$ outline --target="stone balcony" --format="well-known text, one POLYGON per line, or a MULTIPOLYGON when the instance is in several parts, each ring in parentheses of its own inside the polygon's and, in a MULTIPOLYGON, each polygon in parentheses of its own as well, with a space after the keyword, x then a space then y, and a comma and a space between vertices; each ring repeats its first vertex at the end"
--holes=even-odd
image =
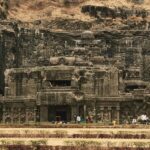
POLYGON ((11 101, 16 102, 27 102, 36 101, 36 96, 6 96, 2 97, 2 99, 1 98, 0 96, 0 100, 2 100, 3 100, 3 102, 13 102, 11 101))
POLYGON ((73 104, 77 101, 83 98, 80 96, 80 92, 77 91, 79 90, 68 88, 58 88, 54 87, 56 88, 44 89, 37 93, 37 104, 40 105, 58 105, 73 104))

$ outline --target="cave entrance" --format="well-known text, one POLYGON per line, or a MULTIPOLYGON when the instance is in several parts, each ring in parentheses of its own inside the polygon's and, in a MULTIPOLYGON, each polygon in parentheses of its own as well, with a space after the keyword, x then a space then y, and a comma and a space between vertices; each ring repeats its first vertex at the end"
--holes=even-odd
POLYGON ((135 90, 136 89, 145 89, 147 87, 143 85, 144 86, 140 85, 127 85, 125 88, 126 93, 127 92, 131 92, 135 90))
POLYGON ((60 87, 71 86, 71 80, 51 80, 49 81, 52 87, 60 87))
POLYGON ((67 122, 71 121, 71 106, 67 105, 62 105, 58 106, 49 106, 48 113, 48 120, 51 122, 56 122, 54 121, 59 122, 67 122))
POLYGON ((57 122, 62 121, 67 122, 67 112, 65 111, 56 111, 56 120, 57 122))

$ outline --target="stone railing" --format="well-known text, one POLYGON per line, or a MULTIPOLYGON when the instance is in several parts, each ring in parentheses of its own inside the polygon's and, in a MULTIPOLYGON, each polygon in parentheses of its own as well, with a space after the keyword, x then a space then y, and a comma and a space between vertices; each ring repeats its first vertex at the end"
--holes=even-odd
POLYGON ((22 101, 31 100, 35 100, 36 98, 36 96, 6 96, 2 98, 4 99, 2 100, 7 101, 22 101))
POLYGON ((47 89, 46 91, 42 91, 37 93, 37 104, 40 105, 42 104, 47 105, 57 105, 72 104, 78 101, 83 100, 83 95, 78 92, 79 93, 75 93, 78 91, 74 89, 47 89))

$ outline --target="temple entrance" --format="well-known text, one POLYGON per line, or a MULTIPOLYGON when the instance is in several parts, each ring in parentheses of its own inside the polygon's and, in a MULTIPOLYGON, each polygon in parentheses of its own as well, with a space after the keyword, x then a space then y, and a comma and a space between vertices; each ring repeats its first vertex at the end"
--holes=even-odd
POLYGON ((71 121, 71 107, 67 105, 63 106, 49 106, 48 113, 48 120, 51 122, 55 121, 60 122, 60 121, 63 122, 67 122, 71 121))
POLYGON ((65 111, 56 111, 56 121, 62 121, 66 122, 67 120, 67 112, 65 111))

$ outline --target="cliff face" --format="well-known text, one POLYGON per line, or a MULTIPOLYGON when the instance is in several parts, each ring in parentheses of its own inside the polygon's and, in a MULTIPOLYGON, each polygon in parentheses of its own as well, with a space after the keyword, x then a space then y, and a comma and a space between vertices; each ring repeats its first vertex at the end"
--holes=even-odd
MULTIPOLYGON (((71 19, 85 20, 88 21, 92 19, 92 18, 87 15, 83 14, 81 11, 82 7, 90 6, 105 7, 105 11, 107 11, 106 9, 113 9, 113 10, 118 8, 117 13, 120 13, 119 9, 120 10, 125 11, 129 11, 133 9, 134 7, 134 10, 138 9, 143 11, 145 10, 149 10, 150 4, 149 0, 50 0, 52 1, 46 0, 32 0, 34 1, 26 0, 19 1, 17 0, 10 0, 12 1, 6 0, 1 0, 1 3, 7 3, 9 7, 9 11, 8 18, 19 19, 17 20, 26 21, 32 21, 40 19, 53 20, 56 18, 71 19)), ((101 10, 97 8, 98 15, 100 15, 101 10)), ((92 10, 94 14, 95 12, 94 8, 93 7, 92 10)), ((4 8, 3 6, 5 5, 2 5, 3 9, 4 8)))
POLYGON ((13 0, 9 2, 10 1, 1 0, 1 19, 16 20, 23 22, 30 23, 30 27, 37 25, 36 27, 40 28, 42 27, 50 29, 59 30, 99 30, 103 29, 104 30, 134 30, 132 29, 141 30, 145 30, 149 29, 149 24, 150 16, 149 18, 150 10, 150 4, 149 0, 109 0, 91 0, 93 1, 87 0, 75 1, 53 0, 49 1, 49 0, 18 1, 13 0))
MULTIPOLYGON (((66 66, 80 66, 87 69, 91 73, 89 68, 96 66, 95 69, 100 66, 100 71, 104 67, 107 75, 101 82, 101 78, 96 79, 94 85, 98 94, 101 94, 100 97, 118 97, 130 101, 133 97, 137 100, 140 100, 140 105, 141 111, 146 110, 146 111, 150 110, 147 101, 149 101, 149 96, 144 94, 139 99, 139 95, 143 90, 149 94, 150 70, 150 9, 149 0, 100 0, 64 1, 52 0, 20 1, 11 1, 7 3, 3 0, 1 8, 6 11, 1 11, 0 32, 0 91, 4 96, 5 90, 7 73, 4 78, 5 69, 18 68, 24 69, 27 74, 29 70, 24 68, 28 68, 37 69, 38 67, 57 66, 61 65, 61 63, 66 66), (117 68, 117 71, 112 69, 109 68, 117 68), (110 91, 107 93, 108 85, 110 91), (115 80, 110 82, 110 78, 115 80), (114 71, 116 73, 110 73, 114 71)), ((86 84, 82 83, 81 87, 86 91, 92 91, 91 86, 92 79, 89 79, 86 84)), ((16 82, 16 88, 21 89, 19 81, 16 82)), ((127 109, 131 106, 130 103, 125 105, 127 109)), ((134 113, 138 112, 138 106, 134 113)), ((125 109, 122 114, 127 111, 125 109)), ((37 83, 37 79, 32 79, 36 81, 37 83)))
MULTIPOLYGON (((125 64, 128 68, 129 65, 136 65, 140 67, 142 72, 142 78, 145 80, 149 80, 149 53, 150 39, 149 35, 150 25, 150 20, 149 1, 133 0, 123 0, 121 1, 111 0, 104 1, 100 0, 72 1, 62 1, 54 0, 50 1, 46 0, 26 1, 20 1, 14 0, 10 1, 1 0, 1 8, 4 8, 6 13, 1 13, 1 19, 8 19, 1 21, 1 46, 2 56, 1 70, 22 65, 32 66, 42 60, 46 62, 53 55, 64 55, 65 46, 73 47, 76 45, 76 41, 80 39, 80 33, 86 30, 94 31, 95 40, 103 41, 103 48, 99 44, 101 51, 100 56, 115 58, 119 59, 118 55, 125 60, 125 64), (54 54, 55 49, 59 51, 58 54, 54 54), (20 56, 19 61, 16 55, 20 56), (42 55, 46 53, 46 58, 42 55)), ((1 72, 1 81, 4 85, 3 74, 1 72)))
MULTIPOLYGON (((109 0, 105 1, 99 0, 66 1, 54 0, 48 1, 50 0, 23 1, 25 0, 19 1, 15 0, 9 1, 5 0, 1 0, 1 19, 8 19, 1 22, 1 32, 4 36, 1 36, 2 43, 1 47, 6 47, 4 48, 9 50, 0 49, 6 53, 6 51, 11 52, 15 53, 17 45, 21 49, 27 49, 29 50, 31 46, 33 51, 36 51, 39 46, 42 45, 45 47, 38 49, 50 49, 49 47, 55 48, 57 46, 64 48, 64 41, 63 36, 66 37, 66 41, 68 45, 72 45, 73 41, 79 36, 77 31, 91 30, 95 32, 97 39, 104 39, 106 48, 108 46, 106 53, 112 57, 115 53, 119 51, 126 54, 128 50, 130 54, 131 53, 136 53, 132 50, 130 51, 128 47, 136 49, 138 49, 134 51, 142 51, 141 54, 146 60, 149 59, 148 56, 144 57, 148 52, 149 41, 150 19, 149 0, 109 0), (61 33, 61 37, 54 33, 57 31, 69 32, 68 35, 61 33), (53 35, 56 36, 52 41, 53 37, 47 34, 52 34, 51 31, 54 31, 53 35), (5 33, 7 33, 7 36, 4 40, 5 33), (7 40, 10 41, 6 45, 7 40), (39 43, 41 42, 47 43, 48 44, 39 43), (34 39, 36 35, 38 38, 34 39), (14 43, 11 46, 10 43, 14 43), (14 40, 9 40, 12 38, 14 40), (23 46, 26 45, 26 48, 23 46)), ((133 59, 132 55, 128 54, 131 58, 131 60, 133 59)))

